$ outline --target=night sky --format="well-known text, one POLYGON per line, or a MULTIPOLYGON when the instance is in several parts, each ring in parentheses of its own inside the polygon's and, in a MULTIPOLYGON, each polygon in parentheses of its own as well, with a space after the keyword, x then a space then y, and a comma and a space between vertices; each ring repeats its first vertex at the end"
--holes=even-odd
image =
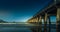
POLYGON ((5 20, 3 21, 14 22, 12 21, 21 22, 25 22, 26 21, 30 18, 40 10, 46 6, 50 3, 51 3, 51 0, 0 0, 0 19, 5 20))

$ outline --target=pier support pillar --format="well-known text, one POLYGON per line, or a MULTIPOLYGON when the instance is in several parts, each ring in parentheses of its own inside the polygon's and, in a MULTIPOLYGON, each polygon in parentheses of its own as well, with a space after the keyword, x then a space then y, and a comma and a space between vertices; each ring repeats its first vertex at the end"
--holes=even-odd
POLYGON ((47 17, 48 17, 47 13, 45 13, 44 24, 44 32, 47 32, 47 17))
POLYGON ((48 32, 52 31, 51 30, 50 26, 51 26, 50 16, 48 16, 49 22, 49 31, 48 32))
MULTIPOLYGON (((36 20, 36 24, 39 25, 39 17, 37 15, 36 20)), ((37 32, 39 32, 39 26, 35 27, 37 28, 36 31, 37 32)))
POLYGON ((60 30, 60 8, 57 8, 57 24, 56 22, 57 28, 57 32, 59 32, 60 30))
POLYGON ((39 19, 40 31, 41 32, 42 32, 42 17, 40 15, 39 19))
POLYGON ((35 18, 37 19, 37 23, 39 26, 39 17, 35 18))

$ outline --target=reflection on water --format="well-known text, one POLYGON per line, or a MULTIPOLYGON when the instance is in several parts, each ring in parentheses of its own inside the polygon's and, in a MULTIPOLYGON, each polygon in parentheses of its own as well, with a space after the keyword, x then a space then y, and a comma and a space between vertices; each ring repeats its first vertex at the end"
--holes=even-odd
POLYGON ((19 27, 21 28, 15 27, 1 27, 0 32, 30 32, 32 31, 28 29, 30 28, 25 28, 19 27))
POLYGON ((0 24, 0 32, 31 32, 33 31, 29 28, 34 28, 36 26, 34 24, 22 23, 24 24, 19 23, 21 24, 0 24))
MULTIPOLYGON (((33 24, 29 24, 23 23, 25 24, 0 24, 0 32, 39 32, 40 30, 40 26, 38 26, 33 24)), ((52 25, 51 25, 50 29, 51 27, 51 32, 56 32, 56 25, 54 24, 52 25)), ((44 31, 44 25, 42 25, 42 31, 44 31)), ((47 24, 47 28, 49 28, 48 26, 47 24)), ((49 29, 47 29, 47 30, 48 30, 49 29)))

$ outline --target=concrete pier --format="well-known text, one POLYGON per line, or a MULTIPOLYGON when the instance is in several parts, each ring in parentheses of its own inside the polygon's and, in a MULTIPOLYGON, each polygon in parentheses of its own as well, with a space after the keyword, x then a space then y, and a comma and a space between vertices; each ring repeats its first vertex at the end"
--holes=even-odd
MULTIPOLYGON (((56 30, 58 32, 60 31, 60 28, 59 27, 60 27, 60 0, 54 0, 54 2, 52 4, 48 5, 48 7, 44 7, 44 9, 40 10, 39 12, 34 15, 33 16, 32 18, 38 18, 35 20, 37 24, 38 23, 37 25, 40 25, 40 32, 42 32, 42 17, 44 19, 44 32, 48 32, 49 31, 49 32, 51 31, 50 25, 51 25, 50 16, 56 16, 56 30), (47 23, 49 21, 49 29, 47 30, 47 23), (47 20, 49 20, 47 21, 47 20), (39 23, 41 23, 39 24, 39 23), (38 21, 37 20, 38 20, 38 21)), ((34 23, 34 21, 33 22, 34 23)), ((29 22, 29 21, 28 21, 29 22)))

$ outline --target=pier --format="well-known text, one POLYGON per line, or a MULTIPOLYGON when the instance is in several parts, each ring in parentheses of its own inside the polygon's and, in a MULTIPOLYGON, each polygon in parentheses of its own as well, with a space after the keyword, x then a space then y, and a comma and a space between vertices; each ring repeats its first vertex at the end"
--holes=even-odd
POLYGON ((50 25, 51 25, 50 16, 56 16, 56 23, 55 24, 56 24, 56 32, 59 32, 60 31, 60 0, 54 0, 54 2, 46 7, 45 7, 35 14, 35 15, 33 15, 34 16, 27 21, 28 23, 36 24, 36 25, 39 25, 39 28, 38 29, 37 32, 50 32, 51 31, 51 28, 50 25), (42 30, 42 19, 44 20, 44 29, 42 30), (47 29, 47 22, 49 25, 47 29), (48 21, 47 21, 48 20, 48 21), (44 31, 43 31, 44 30, 44 31))

